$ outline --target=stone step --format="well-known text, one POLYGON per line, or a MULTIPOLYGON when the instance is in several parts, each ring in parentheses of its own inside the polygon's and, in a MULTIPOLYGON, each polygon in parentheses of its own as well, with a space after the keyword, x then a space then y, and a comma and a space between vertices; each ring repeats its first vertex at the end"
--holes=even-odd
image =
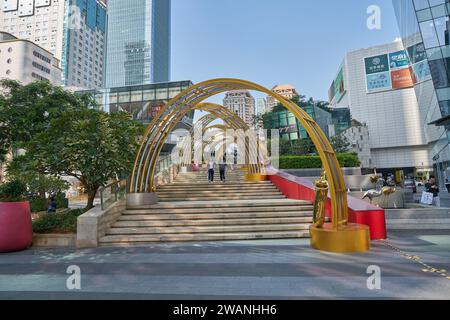
POLYGON ((450 218, 443 219, 439 218, 423 218, 421 219, 387 219, 386 221, 387 229, 390 230, 450 230, 450 218))
POLYGON ((283 232, 263 232, 241 233, 230 233, 198 234, 187 234, 165 235, 145 235, 123 236, 119 235, 102 237, 98 243, 102 246, 126 246, 152 243, 156 242, 189 241, 216 241, 239 240, 277 239, 308 238, 309 236, 309 231, 285 231, 283 232))
POLYGON ((162 203, 158 203, 153 205, 141 206, 137 206, 128 210, 145 209, 164 209, 199 208, 224 208, 247 207, 257 207, 280 206, 294 206, 311 205, 311 202, 302 200, 280 199, 266 199, 260 200, 254 199, 252 200, 236 200, 231 202, 217 201, 189 201, 172 203, 168 202, 162 203))
POLYGON ((308 230, 310 225, 311 224, 306 223, 304 224, 279 224, 257 225, 244 225, 222 226, 200 226, 178 227, 165 227, 164 229, 147 227, 137 228, 110 228, 106 233, 106 235, 125 235, 148 234, 148 235, 155 234, 169 234, 192 233, 230 233, 267 231, 308 230))
POLYGON ((183 193, 157 192, 159 199, 166 198, 182 198, 187 196, 190 197, 196 197, 200 198, 209 199, 212 197, 218 198, 222 198, 238 197, 241 199, 244 197, 254 197, 252 196, 261 197, 268 197, 278 195, 282 195, 282 193, 278 191, 271 191, 255 192, 245 191, 227 192, 213 191, 207 192, 209 191, 199 192, 196 191, 188 192, 187 191, 183 193))
POLYGON ((214 213, 169 213, 161 214, 157 213, 135 214, 125 214, 119 217, 117 221, 143 221, 166 220, 193 220, 234 219, 276 218, 307 217, 313 217, 312 209, 308 211, 291 211, 257 212, 244 212, 214 213))
POLYGON ((243 187, 242 185, 238 186, 231 186, 224 184, 212 184, 198 187, 191 185, 180 186, 180 185, 176 186, 172 185, 168 186, 158 186, 157 191, 177 192, 186 192, 186 190, 205 191, 215 191, 213 190, 222 191, 230 191, 243 190, 256 191, 275 190, 279 190, 275 186, 269 185, 261 187, 257 187, 247 186, 243 187))
POLYGON ((118 221, 112 225, 113 228, 127 228, 134 227, 138 228, 151 227, 166 227, 189 226, 227 226, 250 225, 259 225, 282 224, 300 224, 305 223, 312 224, 312 217, 279 217, 275 218, 271 217, 272 218, 250 218, 228 219, 221 219, 183 220, 167 220, 133 221, 118 221))
POLYGON ((274 214, 278 212, 296 212, 313 211, 313 205, 303 205, 301 206, 297 206, 257 207, 240 207, 218 208, 195 208, 165 209, 129 209, 124 211, 122 215, 154 215, 158 214, 162 215, 173 214, 208 214, 221 213, 228 214, 235 213, 239 214, 252 213, 265 213, 274 214))
POLYGON ((241 200, 264 199, 285 199, 285 195, 279 194, 281 195, 267 195, 269 196, 262 195, 256 196, 258 195, 252 196, 218 196, 204 197, 206 196, 200 197, 182 197, 178 198, 172 197, 160 197, 159 200, 163 202, 167 202, 168 201, 173 202, 196 201, 222 201, 241 200))

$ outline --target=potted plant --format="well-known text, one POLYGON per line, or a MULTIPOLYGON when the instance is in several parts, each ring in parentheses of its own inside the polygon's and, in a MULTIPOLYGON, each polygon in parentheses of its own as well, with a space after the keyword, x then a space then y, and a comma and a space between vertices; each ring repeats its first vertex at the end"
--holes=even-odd
POLYGON ((25 200, 26 186, 22 183, 18 181, 11 181, 0 186, 0 253, 17 251, 27 249, 32 243, 33 235, 31 215, 29 202, 25 200))

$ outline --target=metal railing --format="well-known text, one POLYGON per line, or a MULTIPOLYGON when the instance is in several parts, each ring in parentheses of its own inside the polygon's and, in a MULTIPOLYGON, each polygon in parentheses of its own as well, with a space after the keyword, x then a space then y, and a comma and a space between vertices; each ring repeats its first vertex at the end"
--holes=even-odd
POLYGON ((120 200, 125 198, 126 192, 126 180, 121 180, 119 181, 117 180, 115 181, 100 189, 99 188, 100 197, 101 209, 104 210, 109 207, 116 202, 120 200))

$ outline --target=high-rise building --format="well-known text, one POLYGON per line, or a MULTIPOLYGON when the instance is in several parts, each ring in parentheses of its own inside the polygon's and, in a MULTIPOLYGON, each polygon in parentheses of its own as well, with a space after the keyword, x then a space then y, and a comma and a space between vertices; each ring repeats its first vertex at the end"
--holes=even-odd
POLYGON ((8 33, 0 31, 0 79, 10 79, 19 81, 23 84, 27 84, 37 80, 45 80, 50 82, 55 85, 61 85, 61 70, 59 67, 59 61, 48 51, 32 42, 27 40, 19 39, 8 33))
POLYGON ((235 113, 250 126, 253 127, 254 123, 253 124, 255 112, 255 100, 249 91, 245 90, 235 90, 227 92, 223 101, 223 105, 230 110, 235 113))
POLYGON ((394 172, 403 170, 405 175, 413 175, 417 177, 428 174, 432 169, 432 163, 430 151, 438 137, 435 132, 425 132, 424 127, 429 120, 429 106, 425 101, 430 102, 430 94, 421 95, 432 83, 426 61, 415 56, 411 58, 409 52, 419 52, 419 47, 405 49, 401 41, 395 41, 390 43, 350 52, 346 54, 329 91, 330 105, 334 107, 349 107, 353 118, 366 124, 369 131, 372 165, 382 172, 394 172), (416 92, 414 85, 418 88, 416 92))
MULTIPOLYGON (((299 97, 299 95, 296 90, 293 86, 288 84, 283 84, 285 85, 277 85, 272 88, 272 91, 280 95, 284 98, 288 100, 291 100, 299 97)), ((268 112, 272 111, 275 106, 279 103, 276 99, 271 96, 267 96, 266 100, 266 104, 267 112, 268 112)))
POLYGON ((450 149, 449 144, 450 130, 450 4, 448 0, 393 0, 393 4, 396 15, 403 43, 411 60, 415 79, 414 89, 416 93, 416 97, 421 110, 424 110, 425 116, 422 123, 424 132, 429 142, 431 162, 442 188, 446 178, 450 178, 450 149), (425 78, 430 81, 419 81, 425 78))
POLYGON ((171 5, 171 0, 108 0, 108 32, 106 62, 106 87, 108 88, 132 85, 141 85, 169 81, 170 75, 170 43, 171 21, 170 17, 171 5))
POLYGON ((103 86, 103 67, 106 26, 106 7, 103 0, 2 0, 0 7, 0 30, 10 33, 18 38, 31 41, 52 53, 61 63, 63 85, 72 86, 86 88, 95 88, 103 86))

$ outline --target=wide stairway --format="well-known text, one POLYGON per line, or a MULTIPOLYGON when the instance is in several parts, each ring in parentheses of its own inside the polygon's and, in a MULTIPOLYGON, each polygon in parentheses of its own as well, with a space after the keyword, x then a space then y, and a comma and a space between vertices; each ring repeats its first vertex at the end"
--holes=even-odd
POLYGON ((218 172, 213 183, 208 183, 206 171, 179 174, 173 184, 159 186, 157 192, 160 200, 158 204, 125 210, 123 214, 112 226, 100 240, 100 245, 130 245, 169 241, 205 241, 228 240, 271 239, 296 238, 309 237, 309 227, 312 222, 312 204, 306 201, 286 199, 270 181, 258 182, 246 182, 242 171, 236 169, 227 173, 227 179, 225 183, 217 181, 218 172))

